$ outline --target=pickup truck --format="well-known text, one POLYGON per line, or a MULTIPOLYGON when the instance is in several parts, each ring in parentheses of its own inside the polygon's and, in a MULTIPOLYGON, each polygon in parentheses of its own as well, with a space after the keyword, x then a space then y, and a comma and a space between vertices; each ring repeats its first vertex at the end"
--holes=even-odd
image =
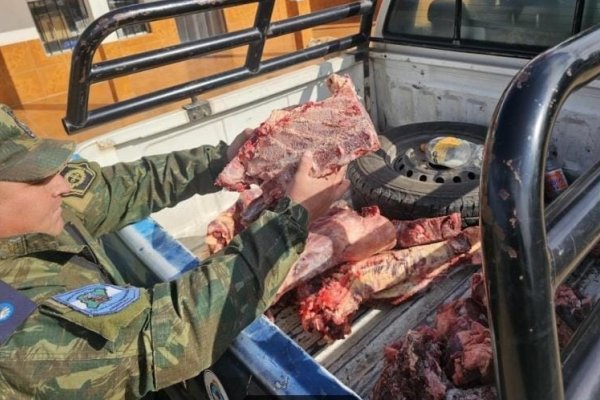
MULTIPOLYGON (((498 399, 594 399, 600 396, 597 374, 600 368, 599 313, 593 309, 567 348, 559 353, 552 296, 557 285, 565 280, 595 301, 600 291, 598 265, 588 254, 600 236, 599 178, 600 116, 597 111, 600 86, 594 79, 600 74, 600 30, 593 27, 600 19, 598 2, 446 0, 384 0, 378 7, 370 0, 350 2, 285 20, 272 20, 273 0, 176 0, 153 2, 117 9, 94 21, 81 36, 73 54, 65 128, 69 134, 171 102, 190 99, 186 106, 79 143, 78 156, 107 164, 233 138, 245 128, 258 126, 272 111, 328 96, 324 81, 332 73, 349 75, 381 135, 383 145, 374 163, 359 159, 350 166, 354 203, 376 202, 389 212, 428 214, 458 211, 482 227, 483 268, 488 295, 498 399), (105 37, 124 25, 249 4, 256 4, 253 27, 150 52, 94 63, 93 53, 105 37), (88 107, 91 84, 241 45, 248 49, 244 66, 95 109, 88 107), (481 168, 435 171, 417 155, 420 143, 434 135, 460 136, 485 145, 481 168), (269 59, 263 53, 266 40, 346 18, 360 18, 356 33, 319 42, 312 46, 269 59), (553 202, 544 201, 544 174, 549 148, 560 158, 570 186, 553 202), (238 88, 231 85, 261 75, 266 78, 238 88), (214 88, 231 88, 218 95, 201 97, 214 88)), ((369 399, 384 363, 384 347, 417 325, 429 322, 438 305, 464 294, 474 265, 455 269, 424 294, 399 306, 364 307, 353 320, 351 335, 330 343, 302 330, 292 309, 277 310, 272 320, 262 317, 242 332, 222 359, 186 390, 171 387, 164 393, 171 398, 185 398, 195 387, 202 397, 238 399, 254 395, 359 398, 369 399)), ((168 280, 200 264, 206 253, 202 242, 208 222, 236 200, 235 193, 224 192, 196 197, 103 239, 114 260, 130 272, 133 284, 149 284, 147 270, 154 280, 168 280)))

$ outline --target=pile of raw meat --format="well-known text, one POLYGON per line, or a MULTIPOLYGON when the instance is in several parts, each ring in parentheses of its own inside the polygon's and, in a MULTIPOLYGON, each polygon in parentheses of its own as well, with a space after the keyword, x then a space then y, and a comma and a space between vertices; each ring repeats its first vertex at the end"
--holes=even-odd
MULTIPOLYGON (((304 252, 289 273, 277 294, 278 301, 289 292, 294 292, 303 328, 318 332, 328 339, 343 338, 350 330, 352 317, 363 303, 373 300, 383 300, 397 304, 410 298, 424 289, 435 279, 453 267, 476 257, 480 248, 478 228, 461 229, 460 214, 412 221, 391 221, 380 214, 377 205, 355 210, 342 201, 332 207, 326 215, 312 222, 304 252)), ((219 176, 216 183, 224 188, 241 192, 239 200, 209 224, 206 240, 211 255, 221 249, 264 210, 283 196, 303 153, 312 150, 314 163, 312 170, 315 176, 325 176, 338 170, 360 156, 380 148, 375 129, 357 94, 349 77, 334 74, 328 78, 327 83, 332 95, 323 101, 306 103, 293 108, 274 111, 266 122, 261 124, 219 176)))
MULTIPOLYGON (((278 292, 276 301, 295 303, 304 330, 318 332, 327 340, 340 339, 350 333, 352 318, 364 303, 375 301, 398 304, 427 289, 433 282, 460 264, 479 264, 481 260, 479 227, 464 228, 459 214, 405 221, 391 220, 380 214, 376 205, 355 210, 346 202, 340 201, 332 206, 327 214, 311 223, 305 249, 290 271, 278 292)), ((380 149, 377 134, 348 76, 331 75, 327 82, 332 95, 327 99, 273 112, 267 121, 261 124, 219 176, 216 183, 226 189, 240 192, 239 200, 208 225, 206 241, 211 254, 219 251, 264 210, 283 197, 304 152, 311 149, 314 161, 312 172, 317 178, 333 173, 362 155, 380 149)), ((472 276, 470 295, 442 306, 437 312, 433 326, 424 325, 412 330, 385 349, 385 367, 374 389, 373 399, 424 400, 496 399, 493 383, 493 357, 482 274, 476 274, 472 276)), ((590 303, 565 285, 558 287, 555 301, 561 347, 565 345, 590 308, 590 303)))
MULTIPOLYGON (((490 333, 487 318, 487 300, 482 275, 478 273, 471 277, 471 291, 469 296, 443 305, 437 312, 433 326, 423 325, 409 332, 403 337, 385 348, 385 365, 381 375, 373 390, 373 400, 397 399, 402 400, 491 400, 496 399, 496 393, 493 383, 493 357, 490 333)), ((555 307, 559 333, 559 343, 562 348, 567 344, 574 331, 591 309, 591 300, 583 297, 566 285, 560 285, 555 295, 555 307)))
MULTIPOLYGON (((382 249, 375 246, 363 246, 360 252, 356 251, 354 260, 330 257, 339 262, 328 271, 319 271, 319 275, 310 281, 295 281, 297 288, 296 292, 301 321, 305 330, 319 332, 327 339, 340 339, 350 333, 352 318, 363 303, 371 301, 385 301, 396 305, 411 298, 425 289, 436 279, 443 276, 452 268, 463 263, 472 262, 473 257, 478 258, 480 244, 478 227, 473 227, 462 230, 460 214, 456 213, 443 217, 427 218, 410 221, 387 221, 388 225, 394 227, 393 231, 380 229, 377 237, 364 236, 363 240, 369 239, 380 244, 387 243, 386 248, 382 249)), ((343 225, 348 233, 356 235, 360 231, 350 224, 343 225)), ((368 207, 372 215, 376 215, 381 219, 385 218, 378 213, 376 206, 368 207)), ((312 270, 313 265, 305 265, 303 269, 312 270)), ((311 250, 310 243, 307 243, 307 249, 311 250)))
MULTIPOLYGON (((377 206, 364 207, 358 212, 354 210, 344 201, 340 201, 331 207, 327 214, 311 223, 305 249, 288 274, 277 294, 277 301, 284 296, 297 305, 302 325, 305 330, 319 332, 327 340, 343 338, 350 333, 352 318, 364 302, 377 300, 399 304, 424 290, 437 278, 442 276, 455 266, 468 262, 479 262, 480 241, 478 227, 472 227, 461 230, 461 218, 459 213, 439 217, 418 219, 410 221, 390 220, 380 214, 377 206)), ((236 221, 248 199, 242 195, 236 204, 224 212, 209 225, 206 241, 211 252, 219 251, 244 225, 236 221)))

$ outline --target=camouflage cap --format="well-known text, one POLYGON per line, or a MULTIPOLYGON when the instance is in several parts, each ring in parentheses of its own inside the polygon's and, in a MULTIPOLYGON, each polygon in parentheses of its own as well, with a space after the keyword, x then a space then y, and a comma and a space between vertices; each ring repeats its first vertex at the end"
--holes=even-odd
POLYGON ((17 119, 10 108, 0 103, 0 181, 8 181, 27 182, 40 180, 50 176, 60 171, 69 159, 75 148, 75 142, 51 139, 37 138, 28 127, 17 119))

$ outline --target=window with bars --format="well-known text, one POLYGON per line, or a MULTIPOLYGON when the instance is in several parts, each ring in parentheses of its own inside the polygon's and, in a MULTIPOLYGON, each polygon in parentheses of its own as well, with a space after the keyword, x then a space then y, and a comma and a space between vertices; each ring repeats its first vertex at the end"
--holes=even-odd
POLYGON ((418 0, 392 0, 391 12, 384 27, 384 33, 387 38, 396 39, 400 42, 409 42, 458 49, 466 49, 476 51, 487 51, 510 54, 534 55, 557 44, 580 31, 600 22, 600 0, 418 0))
POLYGON ((64 52, 73 48, 79 36, 90 21, 89 15, 83 0, 38 0, 28 2, 28 6, 41 39, 46 52, 52 54, 64 52))
MULTIPOLYGON (((118 37, 121 38, 127 37, 134 36, 141 34, 149 33, 150 29, 149 24, 145 23, 140 23, 126 26, 116 31, 118 37)), ((123 7, 140 3, 140 0, 108 0, 108 5, 111 10, 123 7)))

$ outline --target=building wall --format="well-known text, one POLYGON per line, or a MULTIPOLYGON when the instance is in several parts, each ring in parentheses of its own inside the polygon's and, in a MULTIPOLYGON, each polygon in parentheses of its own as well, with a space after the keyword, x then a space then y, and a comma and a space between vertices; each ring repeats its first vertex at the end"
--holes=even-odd
POLYGON ((34 27, 34 23, 26 3, 24 0, 2 0, 3 11, 10 10, 10 12, 4 12, 0 13, 0 34, 8 32, 17 31, 28 28, 34 27))

